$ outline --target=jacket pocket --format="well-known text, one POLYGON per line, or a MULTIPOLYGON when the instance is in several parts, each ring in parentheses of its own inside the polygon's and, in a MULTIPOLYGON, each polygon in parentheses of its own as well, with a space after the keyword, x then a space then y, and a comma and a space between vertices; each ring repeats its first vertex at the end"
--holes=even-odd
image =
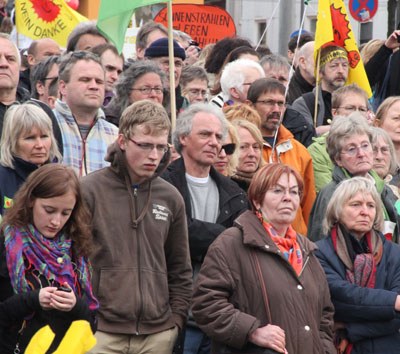
POLYGON ((139 286, 136 268, 102 268, 100 271, 99 284, 97 294, 98 299, 100 303, 100 312, 105 319, 112 322, 123 322, 137 320, 139 300, 139 286))

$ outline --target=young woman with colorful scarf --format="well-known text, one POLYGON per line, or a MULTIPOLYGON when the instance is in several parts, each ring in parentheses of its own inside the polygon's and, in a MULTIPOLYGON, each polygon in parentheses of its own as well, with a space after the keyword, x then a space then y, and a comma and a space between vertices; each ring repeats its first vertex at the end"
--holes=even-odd
POLYGON ((400 352, 400 247, 385 238, 381 233, 383 224, 382 202, 374 184, 370 179, 363 177, 354 177, 340 183, 329 202, 324 223, 324 228, 328 235, 325 239, 317 242, 319 249, 316 254, 326 274, 335 311, 335 327, 336 331, 335 342, 339 354, 392 354, 400 352))
POLYGON ((17 297, 10 304, 9 312, 0 311, 0 350, 2 354, 14 353, 18 349, 23 353, 32 336, 45 325, 49 325, 55 336, 51 346, 46 353, 53 353, 73 321, 83 319, 89 321, 95 328, 95 311, 98 307, 98 302, 93 294, 90 280, 91 270, 87 260, 91 244, 91 233, 88 225, 89 215, 87 209, 83 206, 78 178, 71 168, 57 164, 46 164, 31 174, 15 196, 13 205, 4 216, 1 230, 0 249, 0 300, 3 301, 13 296, 17 297))
POLYGON ((287 165, 273 163, 260 168, 253 177, 247 194, 253 206, 253 211, 246 211, 237 218, 233 227, 223 232, 209 248, 195 285, 192 312, 199 327, 212 338, 212 353, 241 353, 250 354, 261 353, 332 354, 336 353, 333 343, 333 307, 330 299, 328 286, 323 270, 314 254, 316 248, 314 244, 295 232, 291 225, 296 215, 303 192, 303 181, 299 174, 287 165))

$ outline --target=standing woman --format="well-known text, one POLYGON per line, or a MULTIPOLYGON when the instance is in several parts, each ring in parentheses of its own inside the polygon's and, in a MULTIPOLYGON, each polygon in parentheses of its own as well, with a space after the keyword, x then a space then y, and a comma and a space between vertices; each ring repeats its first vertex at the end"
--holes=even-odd
POLYGON ((166 77, 159 67, 150 61, 140 61, 134 63, 121 74, 115 86, 115 95, 110 102, 104 109, 106 120, 118 126, 119 126, 119 121, 123 111, 130 105, 135 102, 141 101, 147 99, 162 104, 164 97, 164 90, 163 81, 166 77))
POLYGON ((317 242, 318 248, 316 254, 326 274, 333 303, 335 307, 335 320, 337 353, 366 354, 397 354, 400 350, 400 249, 398 245, 385 239, 381 232, 383 228, 383 216, 381 199, 371 178, 353 177, 342 182, 334 192, 328 205, 323 227, 327 237, 317 242))
MULTIPOLYGON (((18 320, 10 321, 5 328, 1 328, 0 349, 1 354, 13 354, 17 348, 23 353, 32 336, 42 327, 48 324, 56 336, 47 353, 52 353, 58 346, 73 321, 84 318, 94 326, 94 312, 98 307, 98 303, 92 292, 90 268, 87 259, 91 244, 91 232, 88 224, 89 214, 83 203, 78 178, 71 168, 57 164, 47 164, 31 174, 25 183, 16 194, 13 205, 4 216, 1 231, 0 254, 3 258, 0 262, 0 301, 18 295, 22 302, 24 297, 17 294, 28 294, 37 306, 34 312, 22 314, 18 320)), ((14 309, 10 308, 11 312, 16 312, 23 306, 17 302, 14 309)))
POLYGON ((57 143, 53 134, 52 123, 47 114, 40 108, 34 104, 30 103, 25 103, 20 105, 15 105, 9 108, 5 116, 0 146, 0 215, 3 215, 5 209, 11 206, 13 196, 28 176, 42 165, 51 162, 61 162, 61 155, 58 149, 57 143))
POLYGON ((238 163, 235 174, 231 177, 246 193, 253 177, 260 167, 265 165, 262 155, 263 143, 261 132, 257 126, 245 120, 234 120, 233 124, 237 129, 240 143, 239 146, 238 163))
POLYGON ((192 311, 197 324, 212 340, 212 353, 238 353, 249 354, 273 352, 295 354, 336 354, 332 339, 333 319, 333 309, 324 272, 314 254, 316 247, 306 238, 297 234, 291 226, 296 214, 303 191, 303 182, 298 172, 285 164, 272 163, 261 168, 253 178, 248 191, 248 197, 252 204, 253 211, 246 211, 236 219, 233 227, 224 231, 209 248, 195 285, 192 311))

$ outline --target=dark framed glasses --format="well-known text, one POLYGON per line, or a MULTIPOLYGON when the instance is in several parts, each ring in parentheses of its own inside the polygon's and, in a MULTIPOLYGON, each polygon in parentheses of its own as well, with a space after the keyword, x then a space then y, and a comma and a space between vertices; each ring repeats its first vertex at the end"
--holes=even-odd
POLYGON ((235 152, 236 146, 236 144, 232 143, 228 143, 230 144, 226 144, 222 145, 220 152, 223 150, 224 150, 226 155, 231 155, 235 152))

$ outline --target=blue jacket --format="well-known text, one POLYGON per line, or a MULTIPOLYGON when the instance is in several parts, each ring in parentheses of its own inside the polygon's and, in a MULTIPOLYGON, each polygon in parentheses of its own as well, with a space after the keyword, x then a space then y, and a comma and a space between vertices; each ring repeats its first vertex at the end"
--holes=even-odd
POLYGON ((0 215, 4 215, 4 210, 10 207, 11 205, 10 203, 14 195, 30 174, 38 168, 38 166, 29 162, 28 162, 14 156, 14 169, 0 165, 0 215))
POLYGON ((352 354, 391 354, 400 353, 400 315, 394 308, 396 298, 400 291, 400 246, 388 241, 381 235, 383 243, 383 256, 377 268, 375 288, 365 288, 352 284, 346 279, 345 266, 338 257, 334 249, 331 236, 317 242, 318 249, 316 254, 326 274, 333 304, 335 308, 335 321, 345 323, 348 338, 353 345, 352 354))

